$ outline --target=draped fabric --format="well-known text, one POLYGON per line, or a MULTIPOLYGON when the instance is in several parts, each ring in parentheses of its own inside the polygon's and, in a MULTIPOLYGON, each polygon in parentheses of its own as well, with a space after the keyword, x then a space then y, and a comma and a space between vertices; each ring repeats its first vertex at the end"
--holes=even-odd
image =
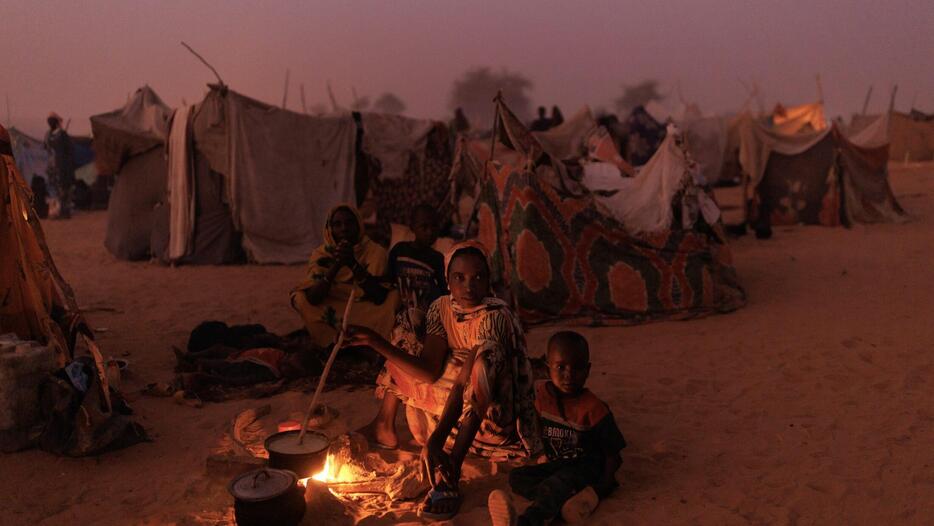
POLYGON ((512 303, 524 321, 533 323, 557 320, 588 323, 634 323, 657 319, 675 319, 733 310, 745 304, 745 294, 737 279, 719 222, 712 225, 701 223, 690 229, 682 229, 680 220, 661 232, 639 236, 628 234, 621 223, 603 210, 590 191, 567 176, 562 164, 550 159, 500 100, 498 112, 502 125, 502 139, 522 158, 518 164, 489 163, 478 205, 479 240, 492 250, 494 280, 501 282, 512 295, 512 303))
POLYGON ((0 248, 0 334, 10 332, 25 340, 34 340, 54 348, 57 364, 60 368, 70 359, 77 327, 81 320, 70 286, 62 279, 48 250, 39 221, 31 204, 32 196, 14 162, 9 136, 4 128, 0 125, 0 248))

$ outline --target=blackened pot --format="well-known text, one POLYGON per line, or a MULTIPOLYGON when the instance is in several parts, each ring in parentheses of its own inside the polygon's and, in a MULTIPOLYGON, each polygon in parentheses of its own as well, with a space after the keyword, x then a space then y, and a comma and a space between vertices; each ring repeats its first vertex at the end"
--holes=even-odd
POLYGON ((245 473, 232 480, 228 486, 228 490, 235 500, 234 507, 237 526, 297 526, 306 512, 305 487, 300 484, 298 476, 292 471, 264 468, 245 473))
POLYGON ((325 466, 330 443, 330 439, 322 433, 314 431, 307 431, 303 442, 300 446, 297 441, 300 430, 291 430, 273 434, 265 440, 264 445, 269 455, 268 466, 277 469, 285 469, 295 472, 299 478, 308 478, 322 471, 325 466))

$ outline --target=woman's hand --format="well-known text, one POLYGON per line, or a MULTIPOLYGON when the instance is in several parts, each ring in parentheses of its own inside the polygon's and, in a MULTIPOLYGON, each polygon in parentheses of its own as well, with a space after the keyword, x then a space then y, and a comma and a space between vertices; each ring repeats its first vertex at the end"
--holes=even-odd
POLYGON ((382 337, 370 328, 356 325, 348 325, 343 345, 345 347, 351 347, 362 346, 375 347, 384 340, 382 337))
POLYGON ((354 257, 353 244, 345 240, 340 242, 337 247, 335 255, 337 260, 337 265, 345 266, 352 269, 359 265, 354 257))

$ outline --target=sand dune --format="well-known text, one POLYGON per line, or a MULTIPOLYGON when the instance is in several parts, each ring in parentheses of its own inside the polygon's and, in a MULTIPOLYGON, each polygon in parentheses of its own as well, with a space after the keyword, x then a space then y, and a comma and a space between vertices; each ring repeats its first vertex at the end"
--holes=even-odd
MULTIPOLYGON (((609 402, 631 446, 625 450, 620 489, 596 511, 592 524, 930 524, 934 517, 934 335, 934 278, 930 263, 934 250, 934 167, 893 169, 892 187, 913 221, 902 225, 859 226, 854 228, 781 227, 771 241, 759 242, 749 236, 734 243, 734 259, 749 296, 749 306, 734 313, 697 320, 618 328, 583 329, 594 349, 590 388, 609 402)), ((301 325, 287 305, 287 291, 304 274, 301 266, 168 267, 115 261, 102 246, 106 214, 93 212, 66 222, 45 222, 49 243, 64 276, 71 282, 106 353, 127 356, 133 372, 125 387, 134 394, 146 383, 170 379, 174 362, 171 345, 183 346, 191 327, 205 319, 262 323, 273 331, 286 332, 301 325)), ((155 441, 96 458, 66 459, 35 451, 0 456, 1 524, 190 524, 189 514, 207 511, 222 513, 229 500, 222 487, 204 478, 204 461, 238 411, 257 404, 249 400, 192 408, 133 394, 134 405, 155 441)), ((492 476, 488 465, 474 461, 467 470, 466 502, 455 524, 486 524, 486 491, 506 482, 502 473, 492 476)), ((352 427, 364 424, 376 410, 370 390, 341 390, 324 394, 352 427)), ((306 398, 298 392, 268 399, 279 411, 300 407, 306 398)), ((536 353, 555 327, 534 329, 528 337, 536 353)), ((375 522, 416 521, 411 514, 375 522)), ((737 196, 728 192, 720 197, 726 203, 737 196)))

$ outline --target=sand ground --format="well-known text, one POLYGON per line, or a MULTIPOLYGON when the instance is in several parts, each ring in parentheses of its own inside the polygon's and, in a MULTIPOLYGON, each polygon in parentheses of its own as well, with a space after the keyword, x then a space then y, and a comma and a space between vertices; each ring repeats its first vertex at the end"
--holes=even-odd
MULTIPOLYGON (((761 242, 748 236, 734 242, 734 260, 749 297, 748 306, 734 313, 685 322, 655 323, 636 327, 583 329, 593 348, 592 390, 609 402, 630 445, 625 451, 620 489, 599 507, 592 524, 929 524, 934 522, 934 358, 934 277, 929 263, 934 252, 934 167, 892 168, 891 183, 900 202, 913 218, 908 224, 861 226, 853 228, 781 227, 771 241, 761 242)), ((102 246, 107 214, 100 212, 44 224, 52 252, 65 278, 71 282, 106 355, 127 356, 133 373, 125 383, 139 417, 156 440, 97 458, 68 459, 33 450, 0 457, 0 525, 90 525, 175 524, 194 512, 219 511, 230 503, 204 475, 204 459, 221 438, 234 415, 258 402, 245 400, 193 408, 137 394, 145 383, 170 379, 174 362, 171 345, 183 346, 192 327, 203 319, 261 323, 280 333, 300 327, 299 320, 287 306, 287 292, 303 275, 303 266, 168 267, 115 260, 102 246)), ((486 524, 485 499, 488 489, 505 484, 504 475, 488 476, 482 466, 469 469, 464 508, 454 524, 486 524)), ((348 426, 362 425, 376 412, 371 390, 326 392, 326 401, 341 410, 348 426)), ((288 393, 266 400, 276 407, 297 407, 305 401, 301 393, 288 393)), ((531 330, 528 340, 536 355, 554 327, 531 330)))

